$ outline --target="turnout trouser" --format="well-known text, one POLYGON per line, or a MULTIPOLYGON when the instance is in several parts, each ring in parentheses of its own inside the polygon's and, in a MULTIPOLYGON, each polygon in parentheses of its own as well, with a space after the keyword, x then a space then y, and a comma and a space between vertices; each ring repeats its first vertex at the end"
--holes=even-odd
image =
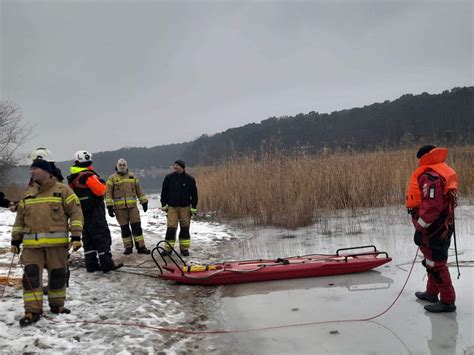
POLYGON ((64 306, 66 297, 67 270, 68 256, 68 247, 60 246, 62 247, 27 248, 23 248, 21 256, 21 261, 24 266, 24 272, 22 281, 23 289, 23 296, 25 312, 42 313, 43 307, 43 283, 42 279, 43 273, 43 269, 46 264, 48 275, 48 297, 49 305, 54 307, 59 306, 64 306))
POLYGON ((105 216, 105 209, 103 204, 89 209, 83 209, 84 221, 84 226, 82 238, 83 242, 85 262, 87 270, 92 270, 96 269, 99 263, 103 270, 109 270, 113 267, 113 263, 111 251, 111 236, 105 216))
POLYGON ((125 248, 133 247, 133 242, 135 242, 135 246, 138 248, 145 246, 145 243, 141 226, 140 214, 138 208, 135 206, 119 209, 114 209, 115 215, 116 213, 116 218, 121 228, 122 240, 125 248))
MULTIPOLYGON (((187 207, 169 207, 167 213, 167 229, 165 239, 173 248, 175 244, 176 235, 178 223, 180 227, 179 240, 180 251, 187 251, 190 247, 190 232, 191 210, 189 206, 187 207)), ((164 248, 169 251, 167 244, 164 248)))

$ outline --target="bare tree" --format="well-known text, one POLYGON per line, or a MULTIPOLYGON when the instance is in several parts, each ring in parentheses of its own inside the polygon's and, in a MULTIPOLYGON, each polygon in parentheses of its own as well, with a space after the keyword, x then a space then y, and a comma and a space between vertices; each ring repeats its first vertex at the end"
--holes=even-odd
POLYGON ((0 181, 4 179, 8 169, 16 163, 18 158, 16 154, 17 150, 25 141, 31 133, 31 129, 24 123, 22 113, 18 106, 9 101, 0 101, 0 181))

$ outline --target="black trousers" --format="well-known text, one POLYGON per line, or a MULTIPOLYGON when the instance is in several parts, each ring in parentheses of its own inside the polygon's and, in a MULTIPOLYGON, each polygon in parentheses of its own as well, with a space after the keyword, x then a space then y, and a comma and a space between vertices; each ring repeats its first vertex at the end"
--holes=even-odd
POLYGON ((105 270, 110 270, 113 265, 111 250, 111 236, 105 216, 105 207, 103 203, 99 205, 87 208, 83 208, 84 222, 83 235, 82 239, 83 241, 85 260, 87 268, 94 268, 100 261, 100 266, 105 270))

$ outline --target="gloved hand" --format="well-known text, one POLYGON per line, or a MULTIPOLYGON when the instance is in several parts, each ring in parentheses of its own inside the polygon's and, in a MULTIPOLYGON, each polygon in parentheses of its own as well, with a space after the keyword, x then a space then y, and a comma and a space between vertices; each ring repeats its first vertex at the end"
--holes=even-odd
POLYGON ((192 216, 196 216, 197 214, 197 210, 198 212, 197 208, 191 208, 191 214, 192 216))
POLYGON ((74 236, 72 236, 71 239, 71 241, 69 245, 69 249, 71 249, 71 247, 74 252, 78 251, 81 248, 82 244, 81 245, 80 237, 74 236))
POLYGON ((146 202, 142 204, 143 210, 145 212, 147 212, 148 208, 148 203, 146 202))
POLYGON ((112 206, 108 206, 107 209, 108 209, 108 213, 110 217, 115 217, 115 215, 114 210, 112 206))
POLYGON ((408 208, 407 211, 409 215, 413 216, 414 214, 414 209, 410 208, 408 208))
POLYGON ((10 249, 13 254, 18 254, 20 253, 20 249, 21 241, 17 240, 13 240, 11 243, 11 249, 10 249))
POLYGON ((167 212, 169 207, 168 205, 165 205, 161 207, 161 210, 165 212, 167 212))

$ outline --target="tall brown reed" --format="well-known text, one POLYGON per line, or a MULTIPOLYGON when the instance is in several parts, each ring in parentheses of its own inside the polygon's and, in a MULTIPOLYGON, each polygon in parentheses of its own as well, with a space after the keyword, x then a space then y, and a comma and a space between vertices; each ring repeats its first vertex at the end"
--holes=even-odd
MULTIPOLYGON (((324 154, 313 156, 289 156, 277 153, 269 154, 260 159, 248 158, 227 161, 217 166, 194 169, 200 194, 200 209, 205 212, 215 212, 220 217, 232 219, 248 218, 256 225, 271 225, 292 228, 308 225, 314 222, 317 210, 351 209, 403 204, 408 180, 411 173, 417 166, 416 151, 409 150, 381 151, 363 153, 351 153, 347 152, 324 154)), ((474 196, 474 147, 451 148, 448 162, 458 171, 460 183, 460 196, 474 196)))

